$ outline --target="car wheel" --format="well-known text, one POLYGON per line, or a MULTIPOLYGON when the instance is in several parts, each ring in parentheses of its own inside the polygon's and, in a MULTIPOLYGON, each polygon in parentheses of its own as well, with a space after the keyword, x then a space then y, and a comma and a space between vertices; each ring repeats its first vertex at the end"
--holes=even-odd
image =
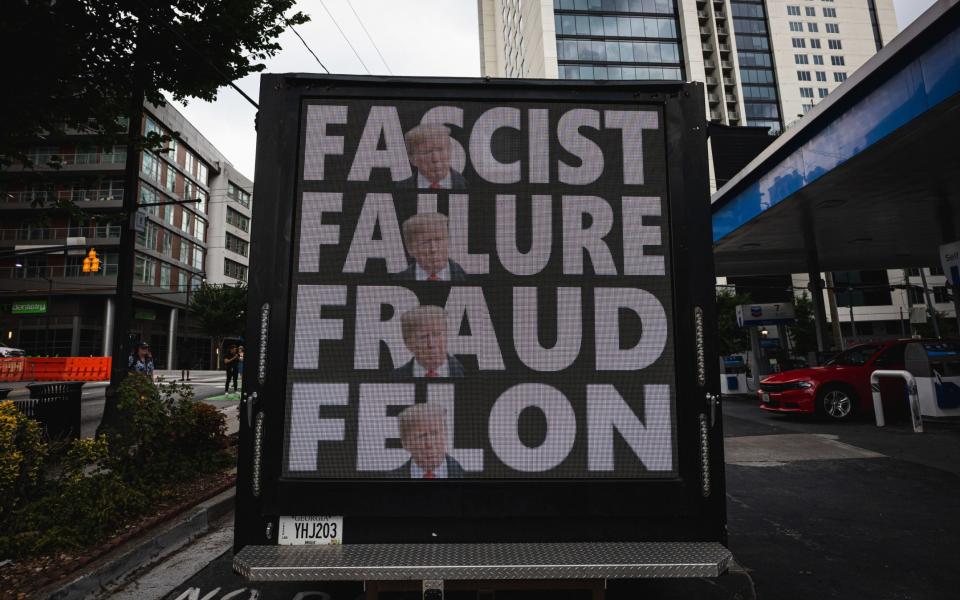
POLYGON ((828 387, 819 392, 817 398, 817 410, 820 415, 832 421, 845 421, 851 419, 854 414, 857 400, 855 395, 847 389, 842 387, 828 387))

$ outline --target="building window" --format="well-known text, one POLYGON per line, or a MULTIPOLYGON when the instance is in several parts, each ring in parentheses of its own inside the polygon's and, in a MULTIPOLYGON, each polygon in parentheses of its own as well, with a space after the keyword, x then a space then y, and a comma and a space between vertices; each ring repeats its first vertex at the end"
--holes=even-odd
POLYGON ((240 281, 247 281, 248 267, 226 258, 224 260, 224 275, 240 281))
POLYGON ((823 10, 823 16, 828 17, 833 17, 834 19, 837 18, 837 9, 833 8, 826 8, 824 9, 823 10))
POLYGON ((818 71, 814 74, 816 74, 816 80, 824 82, 827 81, 826 72, 820 71, 818 71))
POLYGON ((792 44, 794 48, 805 48, 806 46, 805 39, 801 38, 792 38, 792 44))
POLYGON ((802 22, 794 21, 790 21, 789 24, 789 30, 794 32, 798 32, 803 31, 803 27, 802 22))
POLYGON ((845 60, 843 56, 831 56, 831 64, 834 66, 844 66, 845 64, 845 60))
POLYGON ((813 88, 807 87, 800 87, 800 94, 802 98, 814 98, 813 88))
POLYGON ((161 181, 161 165, 159 159, 151 152, 144 151, 142 154, 142 158, 141 173, 156 181, 161 181))
POLYGON ((834 78, 836 82, 842 82, 846 80, 848 75, 844 72, 835 72, 834 74, 834 78))
POLYGON ((795 54, 795 63, 798 64, 808 64, 809 60, 807 55, 803 54, 795 54))
POLYGON ((835 23, 828 23, 824 26, 826 27, 826 31, 829 33, 839 34, 839 25, 835 23))
POLYGON ((829 88, 818 88, 818 94, 820 98, 823 98, 827 96, 829 92, 829 88))
POLYGON ((195 225, 194 232, 193 234, 195 238, 205 241, 206 222, 202 218, 194 217, 195 225))
POLYGON ((166 289, 170 289, 171 279, 171 266, 165 263, 160 263, 160 287, 166 289))
POLYGON ((842 41, 838 39, 830 39, 829 41, 828 39, 828 44, 829 48, 834 50, 838 50, 842 49, 842 41))
POLYGON ((824 60, 822 55, 813 55, 813 61, 815 65, 822 65, 824 64, 824 60))
POLYGON ((811 38, 810 41, 810 47, 816 49, 820 49, 821 47, 821 43, 820 39, 816 38, 811 38))
POLYGON ((815 7, 811 7, 807 6, 809 7, 805 7, 805 12, 806 16, 811 17, 815 16, 815 7))
POLYGON ((808 32, 818 32, 818 27, 817 23, 811 22, 807 22, 808 32))
MULTIPOLYGON (((246 207, 250 207, 250 194, 238 186, 229 181, 228 184, 227 197, 246 207)), ((617 46, 616 42, 604 44, 609 48, 611 44, 617 46)), ((572 59, 577 60, 576 55, 572 59)), ((615 61, 620 59, 611 59, 615 61)))
POLYGON ((246 232, 249 231, 250 219, 241 213, 227 206, 226 222, 246 232))
POLYGON ((240 255, 245 257, 248 256, 249 250, 249 242, 227 232, 225 240, 225 248, 240 255))
POLYGON ((803 81, 811 81, 811 75, 809 71, 797 71, 798 80, 803 81))
POLYGON ((788 15, 793 16, 799 16, 801 15, 800 8, 799 6, 789 6, 787 7, 788 15))

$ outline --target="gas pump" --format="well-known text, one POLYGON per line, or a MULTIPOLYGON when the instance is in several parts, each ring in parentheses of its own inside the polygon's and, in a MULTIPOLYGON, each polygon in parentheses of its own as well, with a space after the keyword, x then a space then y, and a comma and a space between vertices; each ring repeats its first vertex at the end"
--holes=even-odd
POLYGON ((904 357, 905 369, 913 375, 916 381, 921 415, 929 417, 951 417, 960 416, 960 343, 953 341, 916 341, 907 345, 904 357))

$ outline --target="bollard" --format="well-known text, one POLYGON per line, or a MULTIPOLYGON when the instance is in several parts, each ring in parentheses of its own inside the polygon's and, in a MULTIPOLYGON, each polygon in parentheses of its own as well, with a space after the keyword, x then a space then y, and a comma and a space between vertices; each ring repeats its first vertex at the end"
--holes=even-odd
POLYGON ((885 427, 885 422, 879 384, 879 378, 884 377, 895 377, 903 379, 906 385, 913 428, 914 432, 919 433, 923 432, 922 416, 920 412, 918 389, 913 375, 907 371, 901 370, 877 370, 871 373, 870 382, 877 427, 885 427))

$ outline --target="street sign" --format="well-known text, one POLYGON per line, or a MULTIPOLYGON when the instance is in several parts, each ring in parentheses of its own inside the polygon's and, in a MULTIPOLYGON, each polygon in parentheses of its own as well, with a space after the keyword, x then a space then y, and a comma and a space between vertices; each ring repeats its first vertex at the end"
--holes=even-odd
POLYGON ((960 285, 960 241, 950 243, 941 245, 939 251, 943 272, 946 276, 949 283, 953 285, 960 285))
POLYGON ((11 304, 11 314, 16 315, 45 314, 47 311, 47 300, 31 300, 29 301, 16 301, 11 304))
POLYGON ((725 508, 718 410, 710 400, 718 391, 712 264, 702 85, 547 82, 272 75, 261 78, 256 196, 274 200, 254 205, 253 242, 272 246, 250 263, 249 304, 247 363, 238 477, 235 548, 266 545, 278 553, 278 526, 289 537, 302 523, 336 523, 341 544, 480 543, 494 549, 507 542, 723 541, 725 508))
POLYGON ((794 305, 790 303, 770 303, 768 304, 752 304, 738 305, 736 308, 736 316, 737 322, 740 327, 767 325, 788 324, 795 321, 794 305))

